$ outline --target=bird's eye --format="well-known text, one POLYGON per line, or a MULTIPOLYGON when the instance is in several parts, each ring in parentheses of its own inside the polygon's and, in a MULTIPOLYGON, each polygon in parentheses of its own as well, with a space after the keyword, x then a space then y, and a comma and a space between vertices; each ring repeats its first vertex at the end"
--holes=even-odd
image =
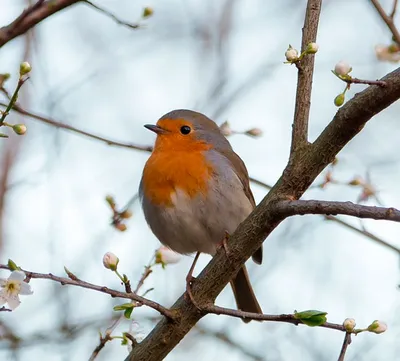
POLYGON ((180 132, 185 135, 189 134, 191 132, 191 128, 188 126, 183 126, 180 128, 180 132))

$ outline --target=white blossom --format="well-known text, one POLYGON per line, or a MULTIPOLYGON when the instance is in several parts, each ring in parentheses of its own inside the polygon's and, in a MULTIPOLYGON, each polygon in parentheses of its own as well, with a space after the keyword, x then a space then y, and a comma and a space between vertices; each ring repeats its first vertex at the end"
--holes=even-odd
POLYGON ((340 61, 335 65, 335 69, 334 70, 337 75, 339 75, 343 76, 348 74, 352 69, 348 63, 344 61, 340 61))
POLYGON ((375 320, 374 322, 367 327, 368 331, 371 332, 378 334, 385 332, 387 329, 387 324, 384 322, 379 320, 375 320))
POLYGON ((344 328, 349 332, 353 331, 356 325, 356 323, 355 319, 351 318, 346 318, 343 323, 344 328))
POLYGON ((294 61, 298 59, 298 51, 295 49, 291 47, 289 47, 285 53, 286 60, 289 62, 290 62, 294 61))
POLYGON ((181 255, 164 246, 161 246, 156 250, 155 255, 156 259, 156 263, 160 263, 164 265, 177 263, 181 260, 181 255))
POLYGON ((31 295, 33 292, 30 285, 24 281, 25 277, 25 273, 21 271, 13 271, 10 275, 8 279, 0 278, 0 288, 1 286, 0 294, 0 306, 1 306, 7 303, 10 309, 13 310, 19 306, 21 302, 20 303, 19 295, 31 295))
POLYGON ((119 258, 114 254, 110 252, 107 252, 103 257, 103 263, 104 267, 113 271, 115 271, 117 268, 119 262, 119 258))

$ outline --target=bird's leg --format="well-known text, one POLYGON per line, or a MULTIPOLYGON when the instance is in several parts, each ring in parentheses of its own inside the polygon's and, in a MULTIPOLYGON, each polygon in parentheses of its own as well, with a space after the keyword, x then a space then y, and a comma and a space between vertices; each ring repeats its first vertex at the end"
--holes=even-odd
POLYGON ((190 300, 196 308, 200 309, 199 308, 196 303, 194 299, 192 294, 191 289, 193 282, 195 279, 195 277, 193 277, 193 273, 194 269, 199 257, 200 253, 201 252, 197 252, 194 259, 192 264, 186 277, 186 292, 190 300))

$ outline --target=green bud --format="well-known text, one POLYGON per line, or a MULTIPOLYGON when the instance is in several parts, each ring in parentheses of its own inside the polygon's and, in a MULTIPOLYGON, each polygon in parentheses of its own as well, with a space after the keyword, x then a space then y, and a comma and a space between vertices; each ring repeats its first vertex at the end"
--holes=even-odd
POLYGON ((11 271, 20 270, 20 266, 19 268, 14 261, 10 259, 8 259, 8 263, 7 264, 11 271))
POLYGON ((150 7, 145 7, 143 11, 142 17, 145 18, 147 18, 153 15, 154 12, 152 8, 150 7))
POLYGON ((309 54, 313 54, 317 53, 317 52, 319 48, 318 44, 314 43, 309 43, 306 48, 306 52, 309 54))
POLYGON ((344 102, 345 98, 345 96, 342 92, 341 94, 337 95, 334 100, 334 104, 338 107, 342 106, 344 102))
POLYGON ((128 319, 130 319, 131 315, 133 311, 134 307, 132 305, 132 307, 125 309, 124 313, 124 317, 128 319))
POLYGON ((128 303, 126 303, 119 305, 114 306, 113 309, 115 311, 124 311, 128 309, 132 308, 135 306, 130 302, 128 303))
POLYGON ((296 312, 295 311, 294 317, 310 327, 319 326, 323 324, 327 321, 327 312, 320 311, 316 310, 306 310, 308 311, 296 312))
POLYGON ((23 135, 25 134, 27 129, 25 125, 23 124, 15 124, 17 125, 13 125, 12 127, 15 133, 19 135, 23 135))
POLYGON ((32 69, 31 65, 27 62, 22 62, 20 65, 20 75, 22 76, 28 74, 32 69))

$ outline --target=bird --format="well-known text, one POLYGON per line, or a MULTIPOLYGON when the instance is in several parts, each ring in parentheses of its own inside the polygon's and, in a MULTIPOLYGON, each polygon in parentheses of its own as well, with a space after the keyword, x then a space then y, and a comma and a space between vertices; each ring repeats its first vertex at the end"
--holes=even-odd
MULTIPOLYGON (((161 243, 177 253, 187 255, 197 252, 197 256, 201 253, 214 255, 221 244, 255 208, 256 204, 250 187, 248 171, 242 159, 236 154, 216 123, 201 113, 185 109, 178 109, 163 115, 155 125, 147 124, 143 126, 157 134, 152 153, 145 165, 139 187, 139 195, 144 215, 148 226, 161 243)), ((251 285, 246 267, 244 264, 230 282, 232 287, 238 310, 248 312, 263 313, 251 285)), ((251 257, 256 264, 262 264, 262 248, 260 247, 251 257)))

